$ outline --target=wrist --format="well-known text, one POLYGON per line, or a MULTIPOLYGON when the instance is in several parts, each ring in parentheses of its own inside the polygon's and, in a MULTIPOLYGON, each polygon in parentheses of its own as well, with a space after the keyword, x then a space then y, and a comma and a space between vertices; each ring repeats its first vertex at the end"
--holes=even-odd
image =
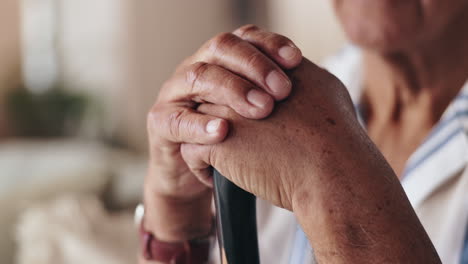
POLYGON ((141 204, 135 209, 135 220, 138 227, 139 225, 140 235, 141 258, 145 260, 152 261, 155 263, 184 263, 203 264, 208 262, 209 254, 215 233, 215 226, 213 222, 210 232, 202 236, 188 240, 173 242, 169 242, 162 240, 149 231, 144 228, 145 218, 145 207, 141 204))
POLYGON ((204 236, 209 233, 212 227, 212 214, 211 205, 212 195, 210 190, 197 197, 189 200, 165 195, 161 195, 153 192, 145 192, 145 217, 144 228, 159 238, 160 240, 170 242, 184 241, 204 236))

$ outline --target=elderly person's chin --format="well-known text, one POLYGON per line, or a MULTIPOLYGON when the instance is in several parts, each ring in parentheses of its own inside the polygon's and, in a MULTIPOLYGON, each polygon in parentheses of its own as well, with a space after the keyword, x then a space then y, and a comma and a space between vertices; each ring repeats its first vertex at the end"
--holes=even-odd
POLYGON ((385 53, 390 53, 405 50, 416 45, 420 37, 418 30, 411 28, 417 28, 413 25, 411 25, 406 27, 398 25, 387 25, 381 26, 368 23, 369 24, 350 23, 345 26, 346 34, 352 43, 365 49, 385 53))
POLYGON ((462 0, 346 0, 333 0, 336 13, 349 39, 355 44, 364 48, 381 52, 395 52, 403 50, 418 49, 421 44, 433 40, 441 35, 448 28, 449 24, 456 20, 458 17, 463 16, 468 7, 468 1, 462 0))

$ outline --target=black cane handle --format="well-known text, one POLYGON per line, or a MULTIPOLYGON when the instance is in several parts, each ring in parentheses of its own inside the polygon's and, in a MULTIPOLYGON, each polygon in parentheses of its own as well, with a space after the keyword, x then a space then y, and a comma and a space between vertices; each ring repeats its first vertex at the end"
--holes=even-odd
POLYGON ((220 248, 221 260, 221 264, 260 264, 258 245, 256 219, 256 209, 255 196, 243 190, 228 180, 214 169, 214 187, 216 211, 218 239, 220 248))

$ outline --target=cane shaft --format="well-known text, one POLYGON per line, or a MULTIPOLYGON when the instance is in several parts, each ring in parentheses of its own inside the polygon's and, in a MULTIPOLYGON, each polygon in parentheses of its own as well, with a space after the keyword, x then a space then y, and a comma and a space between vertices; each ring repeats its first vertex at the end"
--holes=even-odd
POLYGON ((231 182, 214 169, 214 187, 216 208, 218 240, 221 252, 222 264, 260 264, 259 256, 256 221, 256 213, 255 196, 243 190, 231 182))

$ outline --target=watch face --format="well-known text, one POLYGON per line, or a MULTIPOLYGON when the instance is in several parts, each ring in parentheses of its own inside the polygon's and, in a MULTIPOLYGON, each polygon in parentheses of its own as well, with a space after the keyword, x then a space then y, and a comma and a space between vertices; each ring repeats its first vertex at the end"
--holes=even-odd
POLYGON ((143 204, 139 204, 136 208, 135 210, 134 217, 134 222, 136 227, 138 227, 140 226, 144 216, 145 210, 144 206, 143 204))

